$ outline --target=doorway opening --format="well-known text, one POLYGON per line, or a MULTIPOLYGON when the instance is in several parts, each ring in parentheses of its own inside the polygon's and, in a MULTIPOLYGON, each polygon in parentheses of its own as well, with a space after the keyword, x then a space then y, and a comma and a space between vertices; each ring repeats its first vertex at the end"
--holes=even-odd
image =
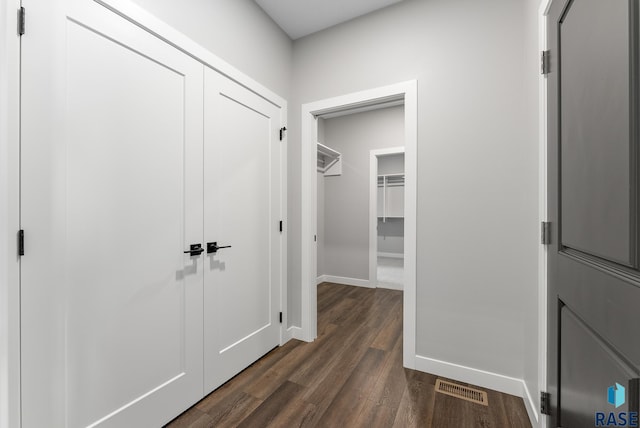
MULTIPOLYGON (((409 81, 309 103, 302 106, 302 135, 301 156, 302 184, 301 201, 302 214, 301 255, 302 339, 311 342, 317 337, 317 292, 318 272, 317 268, 318 208, 318 131, 320 119, 333 117, 402 105, 404 109, 403 121, 404 129, 402 141, 389 144, 403 147, 405 151, 404 186, 404 227, 403 252, 404 256, 403 271, 403 365, 408 368, 415 368, 416 278, 416 187, 417 179, 417 81, 409 81)), ((348 166, 346 158, 338 160, 328 160, 332 168, 340 168, 344 171, 348 166)))
POLYGON ((318 284, 325 282, 372 288, 386 288, 401 290, 403 282, 404 182, 404 147, 388 149, 389 144, 402 145, 404 138, 404 108, 400 99, 397 105, 361 112, 318 118, 317 183, 317 234, 316 244, 318 284))
POLYGON ((404 147, 370 150, 370 198, 369 217, 370 233, 369 244, 370 248, 369 261, 370 270, 369 275, 375 287, 402 290, 404 283, 404 224, 405 158, 404 147))

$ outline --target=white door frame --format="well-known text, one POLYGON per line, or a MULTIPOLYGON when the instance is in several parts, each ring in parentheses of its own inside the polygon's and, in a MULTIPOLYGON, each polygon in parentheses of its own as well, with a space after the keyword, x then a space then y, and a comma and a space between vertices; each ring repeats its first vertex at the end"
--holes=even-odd
POLYGON ((405 154, 405 147, 392 147, 394 148, 379 149, 370 151, 370 178, 369 182, 370 186, 369 207, 369 283, 371 287, 378 287, 377 272, 377 261, 378 257, 377 252, 377 226, 378 222, 377 209, 377 189, 378 163, 379 157, 383 157, 386 155, 405 154))
POLYGON ((403 365, 408 368, 415 368, 416 328, 416 232, 417 210, 417 80, 403 82, 308 103, 302 105, 301 172, 301 251, 302 339, 311 343, 317 336, 317 272, 316 243, 314 238, 317 233, 317 162, 316 157, 317 125, 317 115, 386 103, 395 100, 404 100, 405 124, 405 237, 404 245, 405 257, 404 311, 403 328, 403 365))
MULTIPOLYGON (((545 245, 539 245, 538 258, 538 381, 539 391, 547 391, 547 288, 548 284, 547 277, 547 262, 548 250, 545 245)), ((539 125, 539 222, 547 221, 547 202, 548 198, 547 185, 547 77, 541 73, 538 80, 539 92, 539 115, 538 119, 539 125)), ((538 39, 539 51, 546 51, 547 47, 547 16, 553 0, 541 0, 538 15, 538 39)), ((535 415, 539 416, 538 423, 541 428, 546 428, 548 424, 547 418, 536 410, 535 415)), ((539 392, 535 394, 539 401, 539 392)))
POLYGON ((20 189, 19 185, 20 171, 19 133, 20 129, 20 38, 17 32, 17 11, 20 6, 20 0, 0 0, 0 87, 0 428, 20 427, 21 423, 20 354, 20 285, 19 281, 20 265, 16 244, 17 232, 20 228, 20 189))

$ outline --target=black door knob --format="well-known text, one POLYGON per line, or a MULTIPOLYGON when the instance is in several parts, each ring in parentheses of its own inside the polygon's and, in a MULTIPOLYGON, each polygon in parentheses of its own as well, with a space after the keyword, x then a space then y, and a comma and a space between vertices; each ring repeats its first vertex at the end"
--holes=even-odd
POLYGON ((226 246, 219 246, 218 247, 217 242, 210 242, 208 243, 207 244, 207 254, 215 254, 220 249, 227 248, 231 248, 231 246, 230 245, 226 246))
POLYGON ((204 250, 201 245, 201 244, 197 243, 199 244, 191 244, 189 250, 184 251, 185 254, 189 252, 190 256, 196 256, 201 254, 205 251, 204 250))

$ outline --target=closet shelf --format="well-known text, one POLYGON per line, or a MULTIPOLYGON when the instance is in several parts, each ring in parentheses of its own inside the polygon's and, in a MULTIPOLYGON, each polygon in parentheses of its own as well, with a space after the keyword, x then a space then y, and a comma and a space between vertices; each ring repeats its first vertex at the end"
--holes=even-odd
POLYGON ((331 148, 320 143, 317 143, 317 170, 327 176, 341 175, 342 156, 341 153, 331 148))
POLYGON ((394 174, 384 174, 378 175, 378 187, 389 186, 404 186, 405 180, 405 173, 396 173, 394 174))
POLYGON ((331 148, 320 143, 317 143, 317 146, 318 154, 328 158, 337 158, 341 156, 341 154, 335 150, 331 148))

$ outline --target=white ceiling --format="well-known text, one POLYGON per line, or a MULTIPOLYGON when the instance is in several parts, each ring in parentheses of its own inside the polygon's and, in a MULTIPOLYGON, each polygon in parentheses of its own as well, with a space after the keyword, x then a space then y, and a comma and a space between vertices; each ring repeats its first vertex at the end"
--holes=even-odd
POLYGON ((293 40, 327 28, 399 2, 403 0, 254 0, 293 40))

